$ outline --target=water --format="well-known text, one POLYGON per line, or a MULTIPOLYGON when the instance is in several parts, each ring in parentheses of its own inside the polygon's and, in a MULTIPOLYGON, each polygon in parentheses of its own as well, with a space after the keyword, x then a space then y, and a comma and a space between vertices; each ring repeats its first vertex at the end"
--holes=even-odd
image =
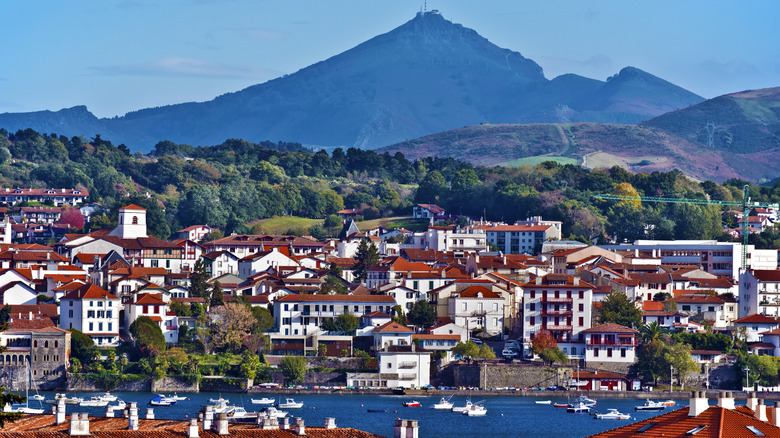
MULTIPOLYGON (((536 400, 551 400, 553 404, 566 402, 566 398, 524 397, 485 397, 483 405, 488 409, 485 417, 470 417, 444 410, 434 410, 431 406, 439 401, 441 397, 420 397, 385 395, 291 395, 295 400, 304 402, 304 408, 287 410, 290 417, 302 417, 308 426, 322 426, 325 417, 335 417, 337 427, 351 427, 385 436, 392 436, 394 420, 398 418, 419 420, 419 437, 432 438, 472 438, 476 432, 483 436, 498 437, 532 436, 537 437, 583 437, 657 415, 657 412, 634 412, 634 406, 644 404, 644 400, 630 399, 598 399, 596 411, 605 412, 611 407, 632 416, 633 420, 623 421, 594 420, 591 415, 566 413, 564 408, 535 404, 536 400), (423 407, 404 407, 401 402, 416 399, 423 407), (387 410, 387 413, 367 413, 368 409, 387 410)), ((169 407, 153 406, 156 418, 184 420, 196 416, 202 404, 210 404, 209 399, 223 397, 229 400, 231 405, 242 405, 250 412, 259 410, 264 406, 251 404, 250 398, 273 397, 286 397, 273 394, 201 393, 187 393, 188 400, 180 401, 169 407)), ((143 419, 149 400, 156 394, 135 392, 113 393, 126 402, 136 401, 139 407, 139 414, 143 419)), ((67 413, 86 412, 96 416, 104 416, 105 408, 67 405, 67 413)), ((68 396, 78 396, 86 399, 102 393, 72 392, 68 396)), ((465 405, 466 397, 454 397, 450 400, 457 406, 465 405)), ((667 408, 664 412, 688 405, 685 400, 671 408, 667 408)), ((53 399, 54 393, 42 393, 48 399, 53 399)), ((30 401, 30 407, 38 407, 38 402, 30 401)), ((48 413, 52 405, 44 405, 48 413)), ((475 403, 484 399, 472 398, 475 403)))

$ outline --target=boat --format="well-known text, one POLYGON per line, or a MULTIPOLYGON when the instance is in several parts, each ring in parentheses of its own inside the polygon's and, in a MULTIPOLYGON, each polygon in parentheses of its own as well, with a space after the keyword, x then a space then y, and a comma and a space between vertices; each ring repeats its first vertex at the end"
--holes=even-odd
POLYGON ((454 406, 451 408, 451 412, 462 413, 471 408, 472 404, 472 402, 468 399, 467 398, 465 405, 465 406, 454 406))
POLYGON ((185 396, 178 396, 175 392, 173 396, 169 396, 167 397, 177 401, 186 400, 189 398, 185 396))
POLYGON ((228 417, 236 419, 245 418, 256 418, 259 414, 256 412, 247 412, 244 407, 238 406, 233 406, 225 412, 228 417))
POLYGON ((170 406, 176 403, 176 402, 164 397, 160 395, 157 395, 151 399, 149 403, 150 404, 154 406, 170 406))
POLYGON ((87 400, 83 400, 79 402, 79 406, 88 407, 102 407, 107 406, 109 402, 106 400, 104 400, 97 396, 94 396, 87 400))
POLYGON ((283 418, 287 416, 288 414, 287 412, 279 410, 272 406, 267 408, 260 412, 264 415, 273 418, 283 418))
POLYGON ((293 398, 286 398, 284 403, 278 403, 276 407, 282 409, 299 409, 303 407, 303 402, 295 402, 293 398))
POLYGON ((647 399, 644 405, 639 406, 635 406, 635 411, 660 411, 664 410, 666 406, 662 402, 658 402, 647 399))
POLYGON ((102 395, 97 397, 98 398, 101 400, 107 401, 108 402, 112 402, 117 400, 117 397, 109 392, 106 392, 106 393, 102 395))
POLYGON ((419 407, 421 406, 419 402, 415 400, 411 401, 406 401, 402 402, 402 405, 406 407, 419 407))
POLYGON ((567 408, 569 407, 569 403, 555 403, 553 406, 557 408, 567 408))
POLYGON ((67 404, 74 404, 72 405, 79 404, 84 398, 76 397, 69 397, 63 393, 56 394, 54 399, 45 400, 45 403, 52 404, 58 404, 59 400, 63 400, 67 404))
POLYGON ((471 407, 463 412, 463 415, 472 416, 485 416, 487 412, 485 407, 481 405, 477 404, 473 404, 471 407))
MULTIPOLYGON (((541 401, 535 401, 536 404, 545 405, 550 405, 552 402, 549 400, 543 400, 541 401)), ((557 403, 556 406, 557 408, 557 403)))
POLYGON ((220 396, 218 399, 210 399, 208 400, 212 403, 220 404, 221 403, 229 403, 229 400, 225 399, 220 396))
POLYGON ((583 403, 584 402, 577 401, 567 408, 567 413, 588 413, 590 412, 591 406, 589 406, 583 403))
POLYGON ((583 404, 589 407, 593 407, 597 404, 596 400, 590 398, 584 395, 580 395, 577 399, 575 403, 578 402, 583 404))
POLYGON ((32 381, 29 361, 26 362, 25 383, 25 402, 24 406, 19 406, 15 408, 12 405, 11 408, 16 410, 13 412, 18 412, 28 414, 43 414, 44 412, 43 405, 40 400, 44 398, 37 393, 37 386, 36 389, 36 395, 41 398, 36 400, 39 402, 40 408, 31 408, 29 405, 29 392, 30 382, 32 381))
POLYGON ((223 401, 219 402, 212 406, 214 412, 217 413, 227 412, 232 407, 228 406, 228 401, 223 399, 223 401))
POLYGON ((448 410, 452 409, 453 405, 454 404, 450 402, 450 397, 444 398, 446 397, 442 397, 439 403, 434 404, 433 407, 435 409, 444 409, 448 410))
POLYGON ((44 414, 44 409, 31 408, 27 405, 15 405, 7 404, 3 407, 2 412, 7 413, 11 413, 34 414, 44 414))
POLYGON ((252 398, 250 399, 252 404, 271 404, 275 403, 276 400, 274 398, 264 397, 263 398, 257 399, 252 398))
POLYGON ((661 402, 660 403, 667 407, 670 407, 675 406, 676 402, 675 401, 670 399, 670 400, 665 401, 661 402))
POLYGON ((44 401, 45 399, 44 395, 36 394, 32 396, 31 395, 30 400, 39 401, 44 401))
POLYGON ((616 409, 609 409, 607 413, 601 414, 597 414, 593 417, 596 419, 613 420, 628 420, 631 418, 630 415, 621 413, 616 409))
POLYGON ((117 399, 117 404, 115 405, 110 405, 107 407, 114 410, 118 410, 125 409, 127 405, 126 404, 123 400, 119 399, 117 399))

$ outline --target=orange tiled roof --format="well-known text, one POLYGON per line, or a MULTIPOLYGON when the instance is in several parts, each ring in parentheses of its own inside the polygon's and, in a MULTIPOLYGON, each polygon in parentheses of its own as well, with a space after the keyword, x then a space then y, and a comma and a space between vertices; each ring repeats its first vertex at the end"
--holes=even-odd
POLYGON ((583 330, 579 333, 624 333, 635 334, 639 333, 637 330, 614 323, 606 323, 587 329, 583 330))
POLYGON ((384 324, 383 324, 378 327, 374 328, 373 332, 408 332, 412 334, 413 330, 405 326, 394 321, 390 321, 384 324))
POLYGON ((85 284, 79 288, 68 293, 69 294, 64 295, 62 299, 71 299, 75 300, 90 299, 118 299, 117 297, 94 284, 85 284))

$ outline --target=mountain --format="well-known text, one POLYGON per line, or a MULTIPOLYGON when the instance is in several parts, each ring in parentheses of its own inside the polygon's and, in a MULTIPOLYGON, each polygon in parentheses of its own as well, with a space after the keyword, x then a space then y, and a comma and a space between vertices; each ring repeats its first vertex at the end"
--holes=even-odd
MULTIPOLYGON (((751 181, 764 182, 780 177, 780 170, 777 166, 756 164, 780 162, 780 87, 731 94, 715 98, 632 125, 586 123, 503 125, 470 126, 426 136, 379 149, 380 152, 400 152, 410 159, 433 155, 459 159, 486 166, 530 164, 550 159, 564 163, 579 163, 592 168, 619 166, 638 172, 668 171, 677 169, 694 178, 722 182, 730 178, 739 178, 751 181)), ((621 105, 616 98, 613 105, 621 105)), ((576 77, 567 81, 579 81, 576 77)))
POLYGON ((426 12, 391 31, 373 38, 345 52, 291 74, 201 103, 189 103, 138 110, 113 119, 98 119, 77 107, 53 113, 0 114, 0 126, 10 131, 27 128, 67 135, 93 135, 98 132, 115 143, 124 143, 134 150, 148 151, 160 140, 197 145, 219 144, 227 138, 242 138, 252 141, 284 139, 319 146, 348 146, 374 148, 433 133, 487 121, 495 123, 578 122, 635 123, 702 101, 701 97, 635 68, 627 67, 605 82, 568 74, 548 81, 539 65, 516 52, 496 46, 473 30, 451 22, 434 12, 426 12))

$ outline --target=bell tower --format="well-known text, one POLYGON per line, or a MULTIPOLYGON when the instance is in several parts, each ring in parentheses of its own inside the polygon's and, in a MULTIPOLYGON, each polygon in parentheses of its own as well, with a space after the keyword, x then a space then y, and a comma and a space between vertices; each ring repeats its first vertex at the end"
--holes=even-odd
POLYGON ((145 208, 132 204, 119 209, 118 222, 118 226, 108 235, 116 236, 125 239, 134 239, 140 237, 147 237, 146 214, 145 208))

